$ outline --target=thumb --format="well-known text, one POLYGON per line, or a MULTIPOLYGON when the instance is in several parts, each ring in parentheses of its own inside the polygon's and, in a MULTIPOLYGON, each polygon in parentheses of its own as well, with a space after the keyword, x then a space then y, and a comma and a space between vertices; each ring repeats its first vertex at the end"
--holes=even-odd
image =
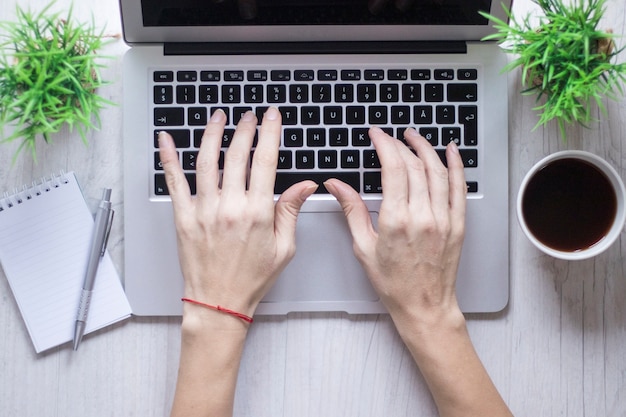
POLYGON ((350 186, 337 179, 329 179, 324 184, 327 190, 337 199, 343 210, 345 215, 354 241, 355 249, 358 248, 362 251, 372 243, 376 235, 372 222, 369 211, 359 194, 350 186))
POLYGON ((312 181, 304 181, 293 185, 286 190, 279 198, 275 205, 274 221, 275 233, 278 239, 286 239, 290 242, 295 239, 295 234, 297 218, 301 208, 306 199, 316 191, 319 185, 312 181))

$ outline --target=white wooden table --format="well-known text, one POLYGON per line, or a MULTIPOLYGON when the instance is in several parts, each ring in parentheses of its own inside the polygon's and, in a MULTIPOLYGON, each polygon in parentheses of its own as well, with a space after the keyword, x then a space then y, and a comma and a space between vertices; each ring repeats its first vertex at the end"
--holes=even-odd
MULTIPOLYGON (((523 236, 516 221, 513 202, 522 176, 541 157, 562 149, 585 149, 606 158, 624 178, 626 171, 626 101, 606 102, 609 113, 589 129, 569 128, 567 144, 561 140, 556 125, 532 131, 538 117, 532 110, 534 98, 519 95, 519 72, 509 74, 510 166, 510 245, 511 297, 509 306, 497 315, 469 315, 469 329, 478 351, 495 382, 516 416, 626 416, 626 270, 624 234, 607 252, 594 259, 577 262, 558 261, 541 254, 523 236)), ((435 416, 436 410, 423 380, 387 315, 357 316, 324 313, 257 318, 250 332, 240 373, 235 412, 237 416, 359 416, 435 416)), ((36 356, 4 274, 0 271, 0 416, 165 416, 172 402, 179 352, 179 318, 135 318, 86 337, 77 354, 68 345, 36 356)), ((35 164, 25 155, 12 164, 13 145, 0 144, 0 191, 9 190, 52 172, 75 170, 89 204, 94 207, 103 187, 112 186, 117 216, 109 247, 118 270, 123 272, 122 109, 118 106, 102 111, 102 130, 89 133, 89 147, 82 146, 77 133, 56 135, 54 146, 38 146, 39 163, 35 164)), ((120 33, 118 3, 113 0, 86 0, 73 3, 76 15, 85 20, 92 16, 111 33, 120 33)), ((114 83, 102 90, 104 97, 121 104, 121 58, 127 46, 119 40, 103 51, 113 57, 102 76, 114 83)), ((625 36, 626 10, 623 0, 609 0, 604 25, 625 36)), ((0 20, 14 19, 13 0, 0 2, 0 20)), ((19 4, 39 10, 48 0, 20 0, 19 4)), ((520 12, 533 7, 530 0, 517 0, 513 11, 520 12)), ((56 7, 64 7, 70 1, 60 0, 56 7)))

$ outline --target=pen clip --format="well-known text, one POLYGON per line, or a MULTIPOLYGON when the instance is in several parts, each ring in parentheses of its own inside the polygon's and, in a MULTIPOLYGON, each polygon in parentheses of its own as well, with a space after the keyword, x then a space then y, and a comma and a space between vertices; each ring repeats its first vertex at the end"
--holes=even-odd
POLYGON ((100 252, 100 256, 104 256, 107 246, 112 226, 113 219, 114 215, 114 210, 110 209, 109 210, 107 223, 107 227, 103 241, 102 247, 100 252))

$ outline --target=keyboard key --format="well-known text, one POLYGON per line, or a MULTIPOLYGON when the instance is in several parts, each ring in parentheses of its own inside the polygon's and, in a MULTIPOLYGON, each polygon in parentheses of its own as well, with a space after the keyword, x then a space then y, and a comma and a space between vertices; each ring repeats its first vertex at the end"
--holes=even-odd
POLYGON ((411 70, 411 79, 414 80, 430 80, 431 78, 431 70, 427 69, 414 69, 416 70, 411 70))
POLYGON ((339 106, 327 106, 323 108, 324 118, 324 125, 333 125, 342 124, 343 120, 343 108, 339 106))
POLYGON ((277 169, 282 170, 287 169, 291 169, 292 167, 292 153, 291 151, 287 151, 281 150, 280 152, 279 150, 278 160, 278 164, 277 169))
POLYGON ((244 72, 239 70, 227 70, 229 71, 224 71, 224 81, 229 82, 240 82, 244 81, 244 72))
POLYGON ((193 82, 197 81, 197 72, 195 71, 177 71, 177 81, 180 82, 193 82))
POLYGON ((414 124, 432 124, 433 119, 432 110, 433 110, 431 106, 414 106, 414 124))
POLYGON ((367 128, 352 128, 352 146, 361 147, 365 146, 367 147, 371 146, 371 141, 369 137, 367 128))
POLYGON ((314 71, 312 70, 295 70, 294 73, 294 81, 314 81, 315 76, 314 75, 314 71))
POLYGON ((323 81, 336 81, 338 78, 338 71, 336 70, 318 70, 317 74, 318 80, 323 81))
POLYGON ((447 84, 447 96, 449 102, 477 102, 477 84, 468 84, 447 84))
MULTIPOLYGON (((478 166, 477 149, 458 149, 465 168, 473 168, 478 166)), ((447 159, 445 153, 445 149, 437 149, 436 151, 441 160, 446 167, 447 165, 447 159)))
POLYGON ((318 168, 323 169, 333 169, 337 168, 338 164, 337 159, 337 151, 331 150, 319 150, 318 153, 318 168))
POLYGON ((443 127, 442 130, 442 145, 445 146, 451 142, 455 142, 456 145, 459 146, 461 145, 461 129, 457 127, 443 127))
POLYGON ((244 103, 263 103, 263 85, 245 85, 244 88, 244 103))
POLYGON ((306 141, 308 147, 322 147, 326 145, 326 128, 308 128, 307 131, 307 143, 306 141))
POLYGON ((169 85, 163 85, 161 86, 154 86, 153 91, 153 100, 154 104, 169 104, 173 103, 173 87, 169 85))
POLYGON ((205 126, 207 123, 207 111, 206 107, 188 107, 188 124, 192 126, 205 126))
POLYGON ((424 89, 424 100, 427 102, 442 102, 444 98, 444 88, 443 84, 425 84, 424 89))
POLYGON ((454 106, 442 105, 440 106, 436 106, 436 122, 439 124, 455 124, 455 110, 454 106))
MULTIPOLYGON (((176 148, 189 148, 191 143, 190 142, 190 131, 185 129, 164 129, 167 133, 171 135, 174 141, 176 148)), ((160 130, 154 130, 154 147, 157 148, 159 147, 158 142, 158 137, 160 130)))
POLYGON ((186 170, 195 170, 196 166, 198 151, 185 151, 187 152, 183 152, 182 163, 183 169, 186 170))
POLYGON ((375 102, 377 97, 376 90, 376 84, 357 84, 357 102, 375 102))
POLYGON ((409 106, 391 106, 391 124, 401 124, 406 125, 410 124, 410 120, 411 112, 409 106))
POLYGON ((419 102, 421 99, 421 86, 418 84, 402 84, 402 102, 419 102))
POLYGON ((363 193, 382 193, 382 189, 381 172, 365 172, 363 175, 363 193))
POLYGON ((268 75, 267 71, 263 70, 251 70, 247 71, 247 80, 252 82, 257 81, 267 81, 268 77, 268 75))
POLYGON ((379 69, 378 70, 374 69, 375 70, 365 70, 364 73, 364 79, 367 80, 381 81, 384 80, 385 76, 384 75, 384 71, 379 69))
POLYGON ((292 185, 305 180, 311 180, 320 185, 315 194, 328 194, 328 192, 322 183, 331 178, 336 178, 346 183, 354 188, 358 192, 360 192, 360 180, 358 172, 311 172, 305 173, 281 172, 277 172, 274 194, 281 194, 292 185))
POLYGON ((286 85, 267 85, 267 101, 270 103, 282 103, 286 102, 286 85))
POLYGON ((466 183, 467 187, 467 192, 470 193, 474 193, 478 192, 478 184, 477 182, 469 181, 466 183))
POLYGON ((346 124, 357 124, 361 125, 365 124, 365 106, 346 106, 346 124))
POLYGON ((368 108, 369 118, 369 125, 382 125, 387 124, 388 120, 388 110, 386 106, 372 106, 368 108))
POLYGON ((335 102, 341 103, 352 102, 354 101, 354 86, 350 84, 336 84, 335 87, 335 102))
POLYGON ((463 132, 464 144, 466 146, 476 146, 478 141, 477 140, 478 133, 477 124, 477 106, 459 106, 458 111, 458 115, 459 121, 463 126, 464 134, 463 132))
POLYGON ((241 87, 238 85, 222 85, 222 103, 241 103, 241 87))
POLYGON ((315 155, 314 151, 304 150, 300 150, 295 152, 295 164, 297 169, 313 169, 315 166, 315 155))
POLYGON ((357 81, 361 79, 361 72, 362 71, 354 69, 356 70, 342 70, 341 73, 341 80, 346 81, 357 81))
POLYGON ((434 127, 420 127, 419 130, 419 134, 425 138, 432 146, 438 146, 439 144, 438 133, 438 128, 434 127))
POLYGON ((299 128, 285 128, 284 131, 284 147, 302 147, 304 144, 304 134, 303 129, 299 128))
POLYGON ((326 103, 331 102, 332 97, 331 93, 332 89, 330 84, 316 84, 312 86, 312 102, 317 103, 326 103))
POLYGON ((363 153, 363 167, 369 169, 374 169, 381 168, 380 162, 377 154, 376 150, 372 149, 368 150, 364 150, 363 153))
POLYGON ((184 109, 181 107, 170 107, 166 108, 154 108, 154 126, 182 126, 184 123, 184 109))
POLYGON ((348 169, 358 169, 360 166, 359 150, 341 150, 341 168, 348 169))
POLYGON ((297 107, 293 106, 281 106, 278 108, 281 113, 282 117, 282 124, 285 125, 293 125, 297 124, 297 111, 298 113, 297 107))
MULTIPOLYGON (((169 195, 169 191, 166 183, 164 174, 157 173, 155 176, 155 187, 154 191, 155 195, 169 195)), ((189 184, 192 196, 196 194, 196 177, 195 173, 186 173, 185 176, 189 184)))
POLYGON ((457 78, 460 80, 476 80, 478 77, 477 70, 475 69, 459 69, 457 72, 457 78))
POLYGON ((453 80, 455 72, 451 69, 435 69, 434 72, 434 79, 437 80, 453 80))
POLYGON ((289 98, 291 103, 307 103, 309 100, 309 89, 308 85, 302 84, 293 84, 295 85, 290 85, 289 90, 289 98))
POLYGON ((380 84, 380 102, 399 102, 399 86, 396 84, 380 84))
POLYGON ((200 74, 200 79, 201 81, 216 82, 221 80, 221 75, 220 71, 201 71, 200 74))
POLYGON ((272 70, 270 73, 270 77, 272 81, 290 81, 291 79, 291 72, 288 70, 272 70))
POLYGON ((339 147, 348 146, 348 128, 329 128, 329 146, 337 146, 339 147))
POLYGON ((173 71, 155 71, 153 74, 153 81, 156 82, 173 82, 174 80, 174 76, 173 71))
POLYGON ((213 104, 218 102, 218 85, 200 85, 198 95, 199 93, 199 102, 207 104, 209 103, 213 104))
POLYGON ((388 70, 388 79, 391 80, 407 80, 408 78, 408 71, 403 69, 392 69, 388 70))
POLYGON ((321 120, 320 112, 320 108, 316 106, 302 106, 301 109, 301 125, 319 125, 321 120))
POLYGON ((191 104, 195 103, 196 99, 195 90, 195 85, 178 85, 176 88, 176 102, 179 104, 191 104))

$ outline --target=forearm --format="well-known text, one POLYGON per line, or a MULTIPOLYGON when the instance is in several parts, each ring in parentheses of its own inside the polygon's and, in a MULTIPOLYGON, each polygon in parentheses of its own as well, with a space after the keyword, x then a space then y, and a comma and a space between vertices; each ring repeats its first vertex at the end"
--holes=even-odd
MULTIPOLYGON (((237 377, 248 325, 237 318, 218 312, 208 311, 194 311, 193 315, 189 314, 184 317, 181 336, 181 357, 175 396, 171 416, 180 416, 191 417, 198 416, 227 417, 232 415, 237 377)), ((201 310, 195 306, 184 306, 189 310, 201 310)))
POLYGON ((401 335, 425 379, 436 403, 441 417, 485 417, 512 416, 486 371, 477 354, 470 339, 463 316, 459 311, 454 311, 429 322, 404 318, 395 320, 401 335))

